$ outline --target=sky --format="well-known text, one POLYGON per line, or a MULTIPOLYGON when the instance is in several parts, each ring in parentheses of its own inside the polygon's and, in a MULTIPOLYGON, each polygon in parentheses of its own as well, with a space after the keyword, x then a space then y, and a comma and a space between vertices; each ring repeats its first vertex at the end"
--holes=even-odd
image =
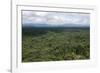
POLYGON ((44 27, 48 26, 46 27, 50 26, 48 27, 52 26, 50 27, 58 26, 62 26, 66 27, 71 26, 77 26, 75 27, 79 26, 83 26, 81 27, 85 26, 89 26, 90 24, 90 14, 86 13, 80 13, 76 12, 78 13, 74 12, 76 13, 68 12, 51 12, 47 11, 49 12, 45 11, 22 11, 22 22, 23 26, 33 26, 40 27, 44 27))

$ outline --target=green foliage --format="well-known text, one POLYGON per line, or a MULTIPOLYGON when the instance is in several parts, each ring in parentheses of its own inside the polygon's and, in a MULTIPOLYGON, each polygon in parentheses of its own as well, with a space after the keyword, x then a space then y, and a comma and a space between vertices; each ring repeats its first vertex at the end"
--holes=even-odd
POLYGON ((53 30, 49 29, 45 29, 45 31, 42 27, 41 29, 26 29, 22 30, 23 34, 22 35, 22 61, 25 62, 31 62, 48 61, 52 61, 69 60, 78 60, 89 59, 90 57, 90 42, 89 33, 89 29, 59 29, 61 30, 57 29, 53 30))

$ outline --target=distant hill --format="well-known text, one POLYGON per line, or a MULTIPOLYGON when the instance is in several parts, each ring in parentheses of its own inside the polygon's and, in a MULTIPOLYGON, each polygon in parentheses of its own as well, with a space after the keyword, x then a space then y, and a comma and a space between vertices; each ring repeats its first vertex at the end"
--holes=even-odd
POLYGON ((35 24, 29 23, 31 24, 22 24, 22 27, 69 27, 67 28, 72 27, 81 27, 85 28, 84 27, 88 28, 91 27, 87 24, 66 24, 58 25, 60 24, 56 25, 58 24, 54 25, 44 24, 35 24))

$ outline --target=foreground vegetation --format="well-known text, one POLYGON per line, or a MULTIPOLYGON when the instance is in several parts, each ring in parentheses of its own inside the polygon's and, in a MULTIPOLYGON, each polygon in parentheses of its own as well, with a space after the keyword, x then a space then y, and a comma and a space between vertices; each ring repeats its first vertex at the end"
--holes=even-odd
POLYGON ((90 57, 90 44, 89 40, 90 42, 89 35, 90 37, 89 32, 89 28, 23 28, 22 31, 22 61, 25 62, 31 62, 48 61, 52 61, 69 60, 78 60, 89 59, 90 57))

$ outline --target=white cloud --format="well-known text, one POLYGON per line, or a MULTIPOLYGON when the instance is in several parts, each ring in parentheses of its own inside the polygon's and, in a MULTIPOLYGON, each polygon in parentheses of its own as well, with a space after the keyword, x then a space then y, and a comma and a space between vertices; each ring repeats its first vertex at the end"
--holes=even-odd
POLYGON ((22 19, 23 23, 23 24, 34 23, 31 25, 36 25, 40 24, 38 25, 42 24, 46 24, 52 26, 56 26, 63 25, 67 24, 65 25, 69 24, 84 25, 89 25, 90 21, 90 15, 85 13, 67 13, 53 12, 47 12, 33 11, 23 11, 22 13, 23 21, 22 19))
POLYGON ((36 15, 41 16, 45 16, 49 13, 45 12, 35 12, 36 15))

